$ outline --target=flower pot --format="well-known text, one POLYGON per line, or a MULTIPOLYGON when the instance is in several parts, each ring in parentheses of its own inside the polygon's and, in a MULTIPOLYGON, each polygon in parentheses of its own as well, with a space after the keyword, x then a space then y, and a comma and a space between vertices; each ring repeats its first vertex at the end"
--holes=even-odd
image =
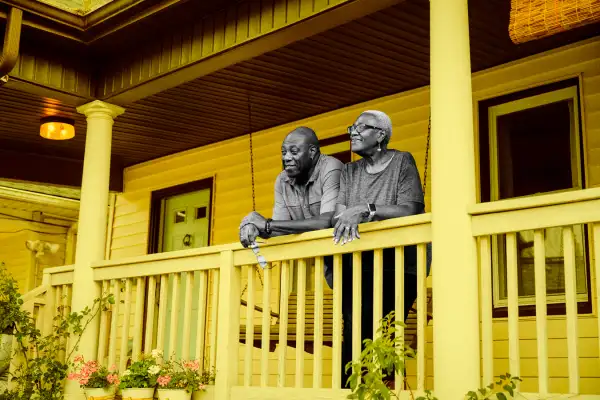
POLYGON ((192 395, 192 400, 213 400, 215 399, 214 394, 214 385, 206 385, 206 387, 205 391, 194 391, 192 395))
POLYGON ((83 389, 87 400, 115 400, 115 395, 116 389, 114 386, 109 388, 89 388, 83 389))
POLYGON ((158 389, 157 391, 159 400, 190 400, 192 395, 193 394, 182 389, 158 389))
POLYGON ((154 394, 154 388, 129 388, 121 390, 121 396, 122 400, 153 400, 154 394))

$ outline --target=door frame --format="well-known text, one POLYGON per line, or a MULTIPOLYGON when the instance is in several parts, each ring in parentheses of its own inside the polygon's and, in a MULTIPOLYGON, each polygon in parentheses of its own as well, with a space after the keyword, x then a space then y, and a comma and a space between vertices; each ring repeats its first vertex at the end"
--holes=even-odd
POLYGON ((162 205, 164 200, 169 197, 185 194, 201 190, 210 189, 210 197, 208 211, 208 239, 207 237, 208 246, 211 246, 212 221, 214 190, 214 177, 210 177, 154 191, 151 194, 150 215, 147 254, 159 253, 160 241, 162 235, 163 219, 162 205))

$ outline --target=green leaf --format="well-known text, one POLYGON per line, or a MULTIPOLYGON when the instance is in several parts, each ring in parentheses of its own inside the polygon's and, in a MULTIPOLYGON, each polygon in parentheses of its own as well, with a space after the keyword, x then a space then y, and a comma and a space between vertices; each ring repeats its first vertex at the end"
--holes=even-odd
POLYGON ((506 375, 500 375, 500 377, 503 381, 504 380, 506 379, 506 375))
POLYGON ((494 388, 494 383, 492 383, 486 387, 489 388, 491 390, 495 389, 494 388))
POLYGON ((512 386, 508 385, 504 385, 503 388, 505 390, 512 396, 510 397, 514 397, 514 391, 512 386))
POLYGON ((506 395, 505 397, 504 393, 497 393, 497 395, 496 395, 498 400, 507 400, 506 395))

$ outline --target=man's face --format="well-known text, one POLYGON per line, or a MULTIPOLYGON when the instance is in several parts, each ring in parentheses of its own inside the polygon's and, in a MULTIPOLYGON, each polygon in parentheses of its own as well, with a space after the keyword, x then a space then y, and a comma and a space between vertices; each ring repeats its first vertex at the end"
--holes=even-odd
POLYGON ((292 178, 308 173, 312 165, 312 160, 311 156, 314 156, 314 150, 305 141, 305 137, 294 135, 292 132, 284 141, 281 148, 283 165, 286 172, 289 177, 292 178))
POLYGON ((374 126, 378 128, 376 119, 372 116, 368 114, 364 114, 359 116, 353 125, 355 129, 352 129, 350 134, 351 146, 351 150, 356 153, 360 153, 374 149, 379 145, 378 137, 381 141, 382 130, 378 129, 373 129, 374 126))

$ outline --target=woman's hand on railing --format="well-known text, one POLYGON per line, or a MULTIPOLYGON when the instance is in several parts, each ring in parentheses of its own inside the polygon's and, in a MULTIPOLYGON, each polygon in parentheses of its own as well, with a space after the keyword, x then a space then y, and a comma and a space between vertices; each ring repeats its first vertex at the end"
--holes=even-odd
POLYGON ((338 220, 335 225, 333 234, 334 238, 334 244, 338 244, 341 239, 342 241, 342 245, 355 239, 360 239, 358 224, 364 221, 366 211, 368 213, 364 206, 354 206, 343 211, 333 218, 338 220))

